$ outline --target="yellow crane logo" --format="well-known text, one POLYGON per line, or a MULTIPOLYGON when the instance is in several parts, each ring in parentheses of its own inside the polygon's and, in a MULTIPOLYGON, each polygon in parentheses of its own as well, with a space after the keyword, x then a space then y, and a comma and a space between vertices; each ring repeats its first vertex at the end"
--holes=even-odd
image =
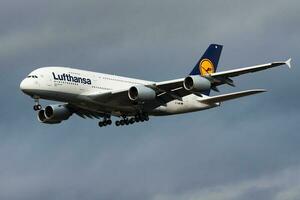
POLYGON ((203 76, 211 74, 215 72, 214 66, 212 62, 208 59, 203 59, 199 64, 199 70, 201 75, 203 76))

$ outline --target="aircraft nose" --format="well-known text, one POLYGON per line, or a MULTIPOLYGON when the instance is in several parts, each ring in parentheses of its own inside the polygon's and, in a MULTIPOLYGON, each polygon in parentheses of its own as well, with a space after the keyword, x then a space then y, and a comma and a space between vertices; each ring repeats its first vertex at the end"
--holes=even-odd
POLYGON ((22 80, 20 84, 20 88, 23 92, 27 90, 25 89, 28 89, 28 82, 25 78, 24 80, 22 80))

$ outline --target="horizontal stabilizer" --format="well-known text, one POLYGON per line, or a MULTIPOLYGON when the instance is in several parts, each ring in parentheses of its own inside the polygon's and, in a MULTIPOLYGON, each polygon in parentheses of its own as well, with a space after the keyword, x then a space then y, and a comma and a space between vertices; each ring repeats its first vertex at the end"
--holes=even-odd
POLYGON ((243 91, 232 93, 215 96, 209 97, 203 99, 199 99, 200 102, 209 104, 221 102, 230 100, 243 97, 246 96, 255 94, 265 92, 267 91, 263 89, 252 89, 254 90, 249 90, 243 91))

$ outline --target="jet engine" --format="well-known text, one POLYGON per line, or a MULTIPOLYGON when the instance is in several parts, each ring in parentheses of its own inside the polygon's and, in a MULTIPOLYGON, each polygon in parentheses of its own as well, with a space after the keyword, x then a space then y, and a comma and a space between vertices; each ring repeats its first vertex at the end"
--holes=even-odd
POLYGON ((135 101, 145 101, 154 100, 156 97, 156 92, 154 90, 143 85, 138 85, 136 86, 132 86, 128 91, 128 96, 130 100, 135 101))
POLYGON ((37 115, 38 121, 42 123, 51 124, 57 124, 62 122, 58 120, 59 121, 54 120, 50 120, 45 117, 45 110, 40 110, 37 115))
POLYGON ((38 113, 38 120, 41 122, 51 124, 59 123, 64 120, 67 120, 72 114, 72 112, 65 106, 67 105, 48 105, 44 110, 40 110, 38 113))
POLYGON ((195 76, 190 76, 185 78, 183 82, 183 85, 186 90, 194 92, 199 92, 203 91, 208 90, 211 88, 211 82, 207 79, 198 75, 193 75, 195 76))

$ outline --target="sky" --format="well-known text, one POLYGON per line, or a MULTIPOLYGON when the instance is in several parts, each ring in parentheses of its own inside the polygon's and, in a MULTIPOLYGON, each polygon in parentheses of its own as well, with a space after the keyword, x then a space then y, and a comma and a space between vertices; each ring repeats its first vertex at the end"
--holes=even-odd
MULTIPOLYGON (((296 0, 237 1, 163 0, 113 0, 51 0, 2 0, 0 4, 0 88, 1 92, 0 109, 2 113, 0 119, 0 199, 11 200, 42 199, 46 200, 79 199, 94 200, 98 199, 153 200, 295 200, 300 198, 300 138, 299 79, 300 25, 300 3, 296 0), (221 107, 199 112, 167 117, 152 117, 149 122, 123 127, 114 126, 99 128, 96 120, 83 120, 76 116, 58 125, 47 125, 39 123, 32 108, 34 101, 20 91, 19 84, 26 75, 38 67, 55 65, 72 67, 156 81, 168 80, 187 76, 205 49, 212 43, 224 44, 223 51, 218 70, 226 70, 292 58, 292 70, 284 66, 235 78, 236 87, 220 86, 220 92, 224 93, 256 88, 265 88, 269 92, 223 103, 221 107)), ((44 106, 58 102, 40 101, 44 106)))

